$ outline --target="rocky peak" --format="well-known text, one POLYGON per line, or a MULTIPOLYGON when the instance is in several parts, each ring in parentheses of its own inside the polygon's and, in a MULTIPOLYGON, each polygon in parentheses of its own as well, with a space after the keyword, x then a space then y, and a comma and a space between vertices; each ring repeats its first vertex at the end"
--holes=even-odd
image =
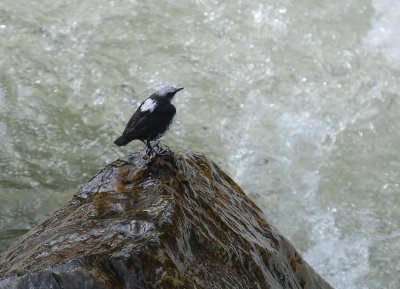
POLYGON ((129 162, 118 160, 108 165, 93 177, 69 202, 40 224, 14 242, 0 254, 0 288, 201 288, 331 288, 302 258, 291 244, 273 227, 266 222, 261 211, 243 192, 240 187, 215 164, 204 155, 190 152, 171 154, 146 160, 141 152, 128 156, 129 162))

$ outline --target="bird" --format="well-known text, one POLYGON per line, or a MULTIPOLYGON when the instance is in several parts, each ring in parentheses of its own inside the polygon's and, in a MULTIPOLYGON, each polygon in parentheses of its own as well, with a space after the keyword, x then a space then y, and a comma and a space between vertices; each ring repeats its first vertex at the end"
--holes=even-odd
POLYGON ((176 114, 176 107, 171 103, 176 93, 184 89, 183 87, 176 88, 171 86, 164 86, 159 90, 152 94, 147 99, 143 101, 128 122, 121 136, 114 140, 114 144, 118 146, 124 146, 134 140, 139 140, 145 144, 150 154, 153 152, 157 153, 151 143, 153 141, 158 140, 164 136, 168 130, 176 114))

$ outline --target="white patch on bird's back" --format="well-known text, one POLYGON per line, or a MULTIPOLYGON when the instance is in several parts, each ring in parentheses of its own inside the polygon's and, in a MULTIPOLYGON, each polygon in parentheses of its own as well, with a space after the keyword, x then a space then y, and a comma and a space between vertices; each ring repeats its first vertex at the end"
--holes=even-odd
POLYGON ((142 112, 148 111, 153 112, 156 106, 156 102, 152 99, 150 98, 148 99, 141 105, 140 110, 142 112))

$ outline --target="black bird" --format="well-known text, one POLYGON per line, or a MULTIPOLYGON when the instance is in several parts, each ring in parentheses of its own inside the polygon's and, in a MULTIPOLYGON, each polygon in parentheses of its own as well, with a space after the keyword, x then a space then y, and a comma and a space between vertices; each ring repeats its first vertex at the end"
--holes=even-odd
POLYGON ((144 101, 141 104, 134 114, 132 116, 127 124, 125 129, 120 137, 118 137, 113 143, 119 146, 124 146, 133 140, 140 140, 147 146, 151 154, 154 150, 150 142, 159 139, 164 136, 172 122, 177 110, 171 102, 175 94, 184 88, 176 88, 169 86, 165 86, 153 94, 144 101))

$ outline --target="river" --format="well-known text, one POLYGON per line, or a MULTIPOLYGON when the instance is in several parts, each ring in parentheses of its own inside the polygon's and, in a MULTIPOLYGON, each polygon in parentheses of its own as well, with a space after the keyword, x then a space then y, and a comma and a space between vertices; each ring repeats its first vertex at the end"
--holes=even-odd
POLYGON ((236 1, 202 0, 187 1, 85 0, 76 1, 46 0, 39 1, 1 0, 0 9, 0 246, 7 244, 69 200, 79 187, 108 162, 142 147, 140 141, 121 149, 112 144, 139 103, 158 88, 167 84, 186 87, 176 96, 177 118, 165 141, 173 150, 194 150, 204 152, 224 168, 265 212, 266 218, 288 237, 311 265, 336 288, 355 289, 400 288, 400 96, 400 2, 392 0, 342 0, 334 1, 258 0, 236 1))

